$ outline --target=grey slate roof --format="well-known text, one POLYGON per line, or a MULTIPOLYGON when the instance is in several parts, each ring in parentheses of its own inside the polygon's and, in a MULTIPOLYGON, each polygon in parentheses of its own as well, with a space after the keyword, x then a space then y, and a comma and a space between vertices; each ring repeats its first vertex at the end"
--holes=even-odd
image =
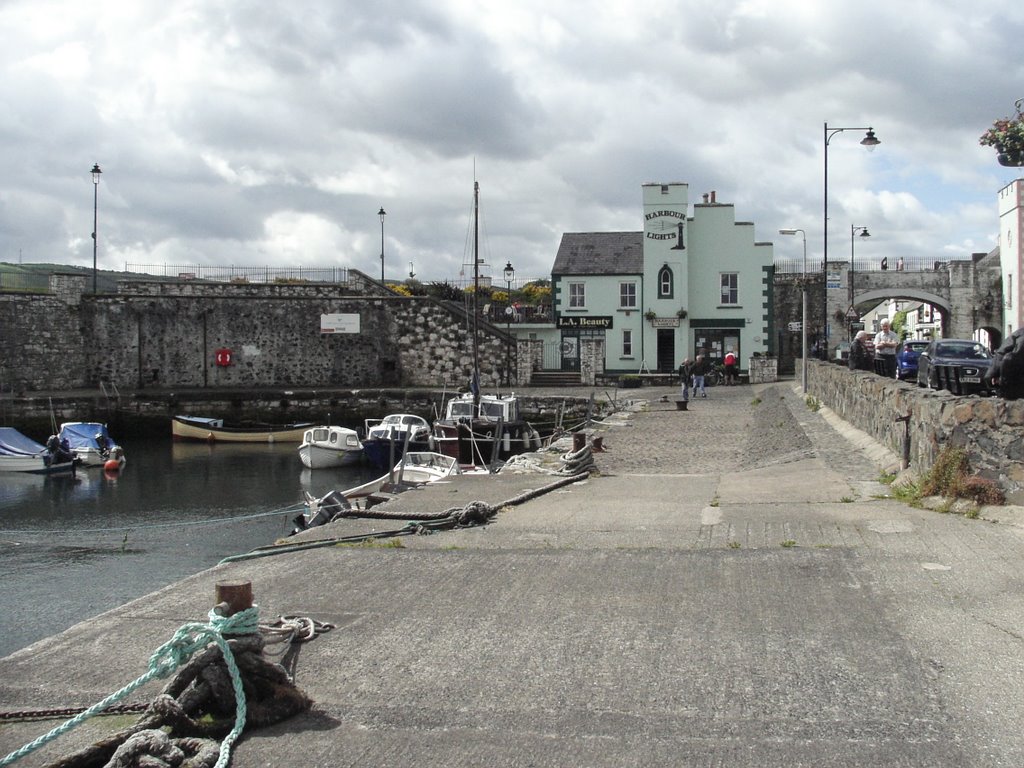
POLYGON ((552 275, 600 275, 643 274, 643 231, 629 232, 564 233, 552 269, 552 275))

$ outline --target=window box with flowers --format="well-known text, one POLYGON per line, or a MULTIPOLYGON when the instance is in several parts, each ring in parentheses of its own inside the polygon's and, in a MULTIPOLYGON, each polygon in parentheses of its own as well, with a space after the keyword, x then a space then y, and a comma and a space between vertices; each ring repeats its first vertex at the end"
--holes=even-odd
POLYGON ((997 160, 1001 165, 1011 167, 1019 167, 1024 166, 1024 116, 1021 112, 1021 108, 1024 103, 1024 99, 1019 99, 1015 104, 1017 111, 1016 117, 1000 119, 993 122, 993 126, 980 137, 979 143, 984 146, 993 146, 997 152, 997 160))

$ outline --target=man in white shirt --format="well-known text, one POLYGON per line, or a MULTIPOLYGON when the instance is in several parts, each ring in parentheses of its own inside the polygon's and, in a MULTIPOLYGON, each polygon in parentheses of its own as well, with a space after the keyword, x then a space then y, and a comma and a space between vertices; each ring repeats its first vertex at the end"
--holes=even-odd
POLYGON ((881 330, 874 336, 875 360, 881 362, 883 375, 890 377, 895 377, 896 369, 896 353, 899 343, 898 335, 890 329, 890 323, 889 319, 882 319, 881 324, 881 330))

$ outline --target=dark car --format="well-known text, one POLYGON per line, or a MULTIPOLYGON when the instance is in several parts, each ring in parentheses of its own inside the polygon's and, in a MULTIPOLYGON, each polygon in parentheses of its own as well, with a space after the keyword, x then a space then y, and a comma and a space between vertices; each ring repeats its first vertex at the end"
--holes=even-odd
POLYGON ((993 356, 984 345, 972 340, 950 339, 942 339, 931 342, 920 354, 918 361, 917 386, 938 389, 948 389, 957 394, 967 394, 984 392, 992 389, 985 377, 993 361, 993 356))
POLYGON ((923 340, 905 340, 900 346, 896 355, 896 378, 903 380, 915 380, 918 372, 918 360, 920 353, 926 349, 930 342, 923 340))

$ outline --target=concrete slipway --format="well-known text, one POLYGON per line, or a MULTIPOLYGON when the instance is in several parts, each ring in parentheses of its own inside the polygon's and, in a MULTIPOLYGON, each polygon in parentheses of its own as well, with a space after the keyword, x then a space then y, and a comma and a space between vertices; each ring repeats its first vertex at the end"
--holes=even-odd
MULTIPOLYGON (((0 660, 0 710, 92 704, 146 670, 147 657, 183 623, 205 619, 218 581, 250 580, 264 620, 299 613, 337 626, 299 648, 294 682, 316 702, 310 712, 244 736, 232 754, 234 766, 847 766, 1020 766, 1024 760, 1024 594, 1021 577, 1024 548, 1018 510, 986 508, 980 520, 913 508, 888 497, 879 472, 897 459, 821 411, 811 411, 790 383, 714 389, 678 412, 671 390, 640 390, 630 408, 595 426, 608 450, 595 456, 598 474, 500 511, 489 526, 401 538, 402 547, 330 547, 221 565, 0 660)), ((409 492, 387 507, 426 514, 480 500, 496 505, 554 480, 546 474, 505 472, 409 492)), ((123 717, 95 719, 17 765, 41 765, 127 722, 123 717)), ((59 721, 0 722, 0 754, 7 754, 59 721)), ((401 524, 343 521, 304 536, 336 536, 401 524)), ((155 682, 132 696, 146 702, 159 687, 155 682)))

